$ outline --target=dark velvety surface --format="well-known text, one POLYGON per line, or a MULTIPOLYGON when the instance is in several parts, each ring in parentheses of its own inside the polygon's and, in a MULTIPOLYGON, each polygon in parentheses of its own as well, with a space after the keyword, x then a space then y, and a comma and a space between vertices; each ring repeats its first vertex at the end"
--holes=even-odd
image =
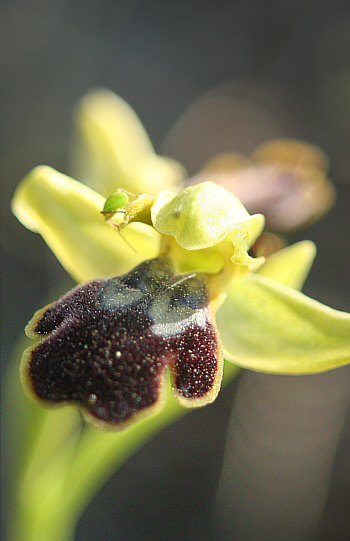
POLYGON ((98 420, 118 426, 157 402, 164 384, 164 371, 167 364, 171 368, 175 385, 180 395, 189 400, 201 398, 212 390, 218 366, 217 356, 220 349, 214 327, 207 317, 209 299, 204 278, 196 274, 175 276, 166 261, 160 258, 143 263, 125 275, 105 280, 95 280, 76 287, 46 310, 35 326, 37 336, 48 335, 32 352, 28 367, 28 373, 34 393, 41 399, 53 404, 66 401, 76 403, 98 420))

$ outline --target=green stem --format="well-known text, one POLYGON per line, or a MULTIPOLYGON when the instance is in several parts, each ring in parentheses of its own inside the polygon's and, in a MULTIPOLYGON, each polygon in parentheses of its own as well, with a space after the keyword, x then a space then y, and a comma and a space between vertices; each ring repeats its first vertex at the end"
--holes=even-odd
POLYGON ((16 495, 16 514, 9 537, 14 541, 63 541, 73 539, 74 529, 74 521, 70 520, 70 516, 66 517, 62 508, 62 502, 63 490, 66 483, 66 478, 79 436, 78 433, 75 438, 70 438, 60 449, 56 451, 53 457, 48 458, 45 466, 43 465, 40 471, 36 471, 35 475, 27 475, 23 480, 16 495))
MULTIPOLYGON (((33 456, 28 458, 27 469, 17 493, 17 507, 15 523, 10 534, 11 541, 73 541, 76 524, 81 514, 94 495, 120 466, 145 443, 167 426, 191 410, 182 407, 172 395, 169 380, 164 407, 157 414, 136 423, 123 431, 115 433, 102 431, 92 426, 87 426, 82 431, 78 431, 67 410, 61 410, 67 417, 68 428, 65 441, 55 433, 55 416, 58 412, 49 412, 45 426, 41 434, 33 456), (42 449, 45 436, 48 440, 42 449)), ((225 382, 230 381, 237 373, 238 369, 234 365, 226 363, 225 374, 225 382)), ((64 436, 64 422, 57 432, 64 436)))

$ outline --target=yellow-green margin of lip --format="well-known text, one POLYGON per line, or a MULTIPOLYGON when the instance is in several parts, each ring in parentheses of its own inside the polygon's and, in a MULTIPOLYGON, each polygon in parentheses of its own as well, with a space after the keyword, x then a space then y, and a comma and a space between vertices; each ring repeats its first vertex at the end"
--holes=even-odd
MULTIPOLYGON (((44 400, 40 399, 34 390, 29 375, 29 364, 31 360, 31 354, 40 344, 50 339, 52 333, 41 336, 36 333, 35 329, 45 312, 56 303, 54 302, 36 311, 34 315, 25 328, 26 336, 36 342, 25 350, 22 356, 20 368, 20 377, 22 386, 29 398, 33 400, 42 407, 49 410, 54 410, 69 407, 77 409, 81 412, 85 420, 98 428, 112 432, 118 432, 123 430, 129 426, 160 411, 164 406, 166 395, 167 380, 169 377, 165 373, 159 386, 157 401, 152 405, 144 409, 123 423, 114 425, 98 419, 87 411, 83 406, 73 401, 65 401, 54 404, 44 400)), ((218 392, 221 389, 219 384, 218 392)), ((178 396, 180 404, 182 402, 178 396)), ((193 404, 194 408, 198 404, 193 404)))
POLYGON ((202 274, 209 297, 209 302, 205 309, 206 315, 215 332, 216 344, 217 369, 211 390, 202 397, 188 399, 179 393, 175 384, 175 375, 171 369, 165 367, 163 373, 160 377, 160 382, 157 401, 152 405, 144 409, 125 422, 114 425, 99 419, 91 414, 81 405, 73 401, 62 401, 56 404, 39 398, 33 387, 29 372, 30 361, 32 360, 32 352, 43 343, 50 339, 54 332, 44 335, 37 334, 35 329, 46 312, 55 302, 49 304, 35 312, 25 329, 26 335, 36 342, 23 352, 20 369, 20 376, 23 387, 28 396, 41 406, 47 409, 57 409, 65 407, 74 407, 80 410, 85 419, 97 427, 114 432, 120 431, 134 423, 158 412, 163 408, 166 396, 167 381, 170 377, 172 394, 178 400, 180 405, 186 408, 193 408, 202 407, 211 403, 215 400, 221 388, 224 361, 220 335, 216 326, 215 317, 217 311, 227 296, 217 286, 217 275, 202 274))
POLYGON ((206 275, 209 295, 210 300, 206 308, 206 315, 215 332, 217 347, 216 353, 217 357, 217 370, 211 390, 205 395, 199 398, 193 399, 188 399, 182 396, 177 390, 171 373, 172 392, 179 402, 181 406, 188 408, 195 408, 205 406, 215 401, 221 388, 223 375, 224 361, 223 349, 221 343, 220 334, 217 327, 215 317, 217 311, 226 299, 226 293, 222 292, 220 286, 218 289, 217 275, 206 275))

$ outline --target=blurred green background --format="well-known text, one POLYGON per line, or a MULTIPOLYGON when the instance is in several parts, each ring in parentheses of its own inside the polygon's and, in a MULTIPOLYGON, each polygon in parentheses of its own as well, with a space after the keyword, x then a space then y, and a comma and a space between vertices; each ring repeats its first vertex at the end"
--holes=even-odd
MULTIPOLYGON (((332 179, 338 191, 337 204, 323 220, 292 240, 308 238, 317 242, 318 255, 304 292, 335 308, 350 311, 350 9, 346 0, 265 0, 112 1, 45 0, 3 0, 0 11, 2 89, 1 138, 1 287, 2 317, 1 346, 2 372, 8 364, 14 345, 34 311, 45 302, 50 291, 68 278, 39 236, 24 229, 11 214, 9 204, 17 183, 33 166, 44 163, 69 174, 69 142, 72 135, 71 109, 82 94, 94 86, 104 86, 121 95, 138 113, 158 151, 179 159, 193 175, 216 151, 237 150, 248 154, 260 143, 272 137, 297 137, 321 146, 330 157, 332 179)), ((77 540, 213 540, 226 538, 241 541, 264 539, 264 533, 253 523, 251 533, 244 526, 228 528, 229 534, 213 532, 215 500, 222 464, 227 426, 233 400, 241 381, 222 392, 216 404, 191 414, 156 438, 122 468, 95 499, 79 524, 77 540)), ((345 412, 349 402, 344 397, 339 415, 344 426, 337 450, 330 491, 316 540, 339 541, 348 539, 350 524, 350 424, 345 412)), ((348 367, 298 384, 299 378, 293 378, 295 402, 307 381, 333 393, 345 397, 350 381, 350 372, 348 367)), ((266 384, 285 385, 285 378, 261 375, 266 384)), ((289 426, 286 418, 279 426, 289 426)), ((289 539, 287 533, 278 539, 289 539)))

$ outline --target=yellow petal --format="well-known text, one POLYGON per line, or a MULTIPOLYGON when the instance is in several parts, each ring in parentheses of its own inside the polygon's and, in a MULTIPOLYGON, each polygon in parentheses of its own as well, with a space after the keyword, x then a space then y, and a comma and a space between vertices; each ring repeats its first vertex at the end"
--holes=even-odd
POLYGON ((261 372, 280 374, 306 374, 322 372, 348 364, 350 360, 350 315, 325 306, 293 289, 256 273, 250 273, 240 283, 233 281, 227 293, 227 299, 217 312, 217 323, 223 345, 225 358, 239 366, 261 372))
POLYGON ((101 213, 105 199, 88 187, 46 166, 39 166, 31 171, 22 181, 16 191, 12 204, 13 212, 26 227, 41 234, 62 265, 76 281, 81 282, 100 276, 116 275, 127 271, 145 259, 151 258, 158 255, 159 236, 152 227, 139 223, 130 225, 123 232, 123 236, 105 221, 101 213))
POLYGON ((119 187, 136 194, 145 192, 153 195, 162 189, 177 185, 183 180, 185 173, 184 169, 177 161, 156 155, 150 140, 139 118, 130 106, 120 97, 105 89, 96 89, 86 94, 79 103, 75 112, 76 137, 72 155, 73 176, 107 197, 119 187))
POLYGON ((308 275, 314 259, 316 255, 316 247, 313 242, 305 240, 282 249, 269 256, 264 264, 259 268, 258 273, 274 280, 280 283, 296 289, 301 290, 308 275))

